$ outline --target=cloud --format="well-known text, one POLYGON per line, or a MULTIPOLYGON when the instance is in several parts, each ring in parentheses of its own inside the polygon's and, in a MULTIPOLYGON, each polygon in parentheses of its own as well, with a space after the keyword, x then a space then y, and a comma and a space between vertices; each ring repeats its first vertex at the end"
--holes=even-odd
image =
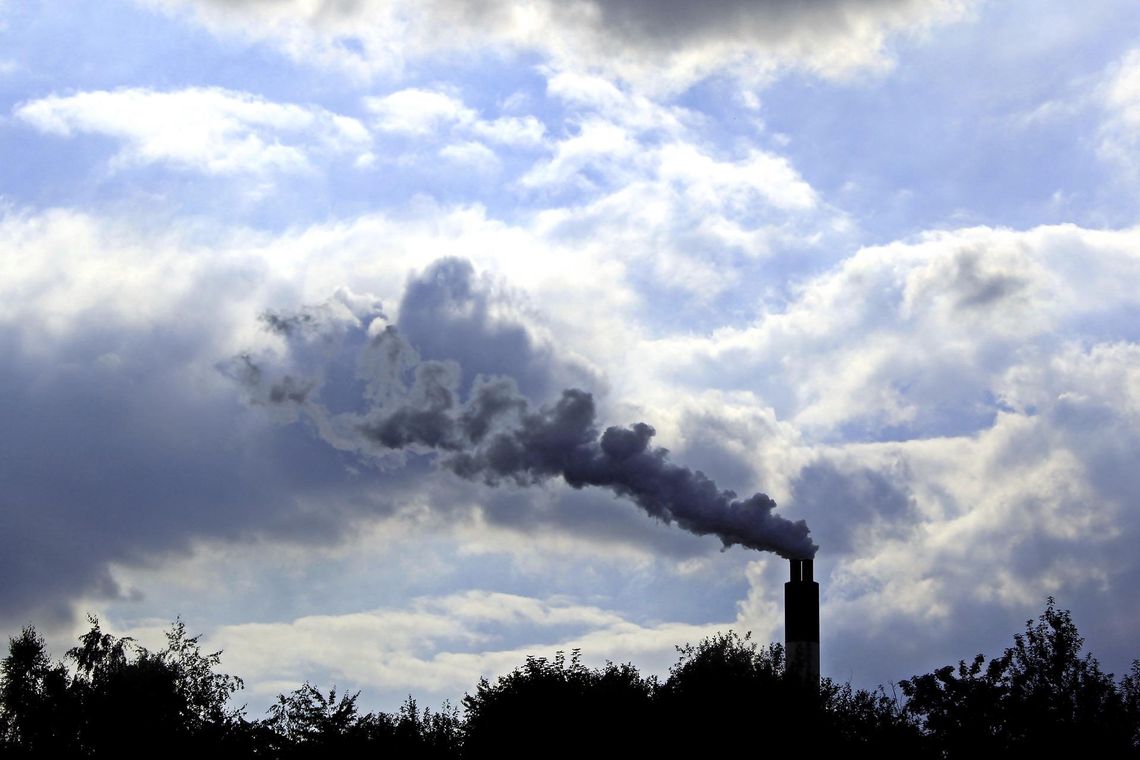
POLYGON ((225 626, 209 637, 209 643, 225 650, 225 667, 259 686, 252 695, 267 704, 279 691, 295 688, 315 670, 330 675, 341 688, 369 687, 368 700, 386 697, 394 702, 409 693, 438 695, 453 698, 474 686, 481 677, 494 677, 522 664, 528 656, 553 657, 556 650, 582 649, 591 664, 602 665, 602 658, 651 664, 663 671, 677 644, 700 639, 732 624, 637 623, 615 611, 558 598, 543 598, 476 590, 415 599, 405 607, 339 615, 308 616, 285 622, 225 626), (374 642, 362 650, 361 641, 374 642))
POLYGON ((360 121, 313 106, 275 103, 253 95, 217 88, 194 88, 165 92, 135 88, 83 92, 72 95, 53 95, 17 105, 13 115, 44 133, 68 138, 81 133, 104 135, 125 143, 113 162, 119 167, 157 163, 210 174, 293 172, 311 168, 310 156, 317 153, 328 155, 363 152, 371 139, 360 121))
MULTIPOLYGON (((995 650, 1049 592, 1080 610, 1132 598, 1137 519, 1133 504, 1137 420, 1136 231, 1055 226, 1021 230, 978 228, 938 232, 855 252, 825 272, 801 280, 786 307, 761 309, 748 325, 695 333, 684 325, 651 333, 638 325, 630 266, 619 243, 582 247, 558 225, 590 208, 508 226, 476 208, 424 203, 399 216, 379 214, 280 233, 145 228, 64 211, 6 214, 0 227, 0 334, 6 353, 0 402, 11 425, 3 443, 3 572, 2 615, 18 622, 48 609, 63 617, 78 596, 131 599, 147 571, 202 545, 339 545, 364 525, 398 516, 443 532, 453 525, 471 556, 554 554, 563 557, 656 555, 699 574, 716 546, 651 521, 620 498, 562 487, 493 489, 440 473, 414 451, 400 461, 360 457, 358 430, 333 447, 319 439, 321 420, 301 408, 319 400, 329 418, 367 413, 384 394, 364 395, 363 366, 371 379, 411 369, 402 352, 359 355, 388 326, 421 342, 435 375, 402 376, 415 410, 451 391, 462 414, 474 379, 446 361, 502 366, 537 396, 572 385, 578 367, 604 387, 595 397, 597 420, 651 420, 673 461, 746 493, 769 492, 787 516, 819 524, 828 636, 824 662, 871 679, 900 678, 934 665, 923 652, 995 650), (261 406, 246 410, 218 364, 244 350, 259 359, 261 406), (886 665, 870 674, 866 652, 881 646, 886 665), (460 249, 473 263, 445 259, 460 249), (600 271, 614 287, 598 289, 600 271)), ((1090 645, 1114 667, 1131 657, 1132 627, 1115 631, 1107 624, 1089 627, 1090 645)), ((637 428, 626 428, 611 450, 637 453, 637 428)), ((750 582, 761 589, 782 581, 782 568, 771 562, 771 573, 750 582)), ((379 437, 391 416, 368 417, 379 437)), ((391 435, 413 430, 397 420, 391 435)))
POLYGON ((511 377, 526 397, 540 400, 552 398, 565 387, 573 385, 589 388, 605 387, 602 381, 589 368, 562 360, 553 347, 533 334, 534 327, 542 325, 542 316, 520 291, 511 292, 509 283, 496 281, 485 274, 479 277, 469 259, 445 258, 435 262, 423 272, 410 278, 401 300, 396 324, 424 360, 455 360, 461 369, 464 388, 469 386, 477 375, 511 377))
POLYGON ((534 147, 542 144, 545 126, 533 116, 517 117, 505 116, 489 120, 480 118, 477 112, 463 103, 459 98, 442 91, 408 88, 382 96, 364 97, 364 106, 373 116, 373 127, 382 132, 425 138, 445 130, 485 139, 503 145, 518 147, 534 147))
MULTIPOLYGON (((648 298, 669 298, 681 291, 684 306, 711 303, 746 279, 786 275, 763 271, 763 260, 794 249, 815 248, 842 236, 848 225, 842 213, 827 204, 788 160, 770 151, 718 149, 703 139, 699 115, 684 108, 659 104, 639 93, 595 76, 561 73, 549 79, 548 92, 565 111, 566 131, 550 140, 550 155, 532 163, 516 180, 522 189, 554 206, 536 217, 545 238, 582 250, 591 250, 610 261, 620 261, 655 286, 648 298)), ((780 263, 793 267, 803 265, 785 258, 780 263)))
MULTIPOLYGON (((1136 343, 1106 342, 1091 348, 1069 343, 1042 364, 1020 398, 1037 402, 1030 413, 1000 413, 991 427, 974 435, 839 447, 846 459, 876 471, 892 485, 871 507, 882 511, 884 531, 862 537, 869 541, 831 572, 826 595, 837 655, 856 663, 866 657, 866 645, 849 638, 866 636, 872 643, 882 635, 894 642, 875 649, 882 656, 893 648, 898 668, 930 668, 930 651, 957 652, 963 657, 982 649, 993 655, 1019 623, 1018 611, 1039 608, 1046 594, 1057 596, 1077 617, 1092 649, 1109 670, 1122 671, 1135 655, 1126 624, 1109 610, 1134 608, 1140 567, 1131 549, 1140 534, 1140 522, 1130 490, 1137 485, 1133 467, 1126 464, 1138 449, 1135 373, 1136 343), (901 501, 891 494, 900 492, 914 498, 901 501)), ((799 489, 810 499, 821 473, 806 470, 799 489)), ((856 495, 868 492, 850 481, 843 490, 856 495)), ((818 522, 822 541, 831 532, 826 521, 818 522)))
POLYGON ((1113 66, 1106 81, 1099 87, 1099 94, 1107 117, 1100 128, 1098 150, 1103 159, 1122 166, 1128 171, 1133 173, 1139 168, 1134 157, 1140 142, 1140 48, 1129 52, 1113 66))
POLYGON ((897 476, 864 466, 846 469, 827 459, 820 459, 809 464, 800 471, 792 485, 791 504, 796 513, 804 515, 831 556, 841 556, 857 551, 859 543, 873 545, 886 539, 905 536, 914 525, 915 499, 905 484, 896 483, 897 476))
POLYGON ((492 173, 500 169, 500 162, 494 151, 481 143, 474 141, 452 144, 441 148, 438 155, 443 158, 456 163, 465 165, 485 173, 492 173))
MULTIPOLYGON (((321 441, 302 426, 278 426, 300 416, 289 410, 315 397, 338 413, 359 402, 358 366, 329 360, 367 339, 360 320, 387 322, 375 298, 343 288, 314 308, 282 308, 311 300, 303 294, 346 280, 387 292, 409 334, 422 337, 429 353, 470 362, 477 371, 494 368, 487 360, 498 355, 523 384, 541 395, 569 381, 598 377, 556 321, 539 319, 523 294, 455 262, 440 264, 407 283, 408 269, 458 242, 505 268, 519 256, 518 281, 553 306, 580 304, 577 289, 593 290, 592 278, 552 257, 545 268, 526 238, 461 209, 419 221, 370 218, 349 226, 321 226, 276 237, 248 231, 209 231, 175 225, 153 230, 67 211, 7 213, 0 220, 0 250, 6 251, 0 297, 0 342, 6 351, 1 402, 9 423, 4 440, 3 572, 10 581, 0 595, 0 619, 46 613, 65 619, 77 597, 131 597, 109 567, 151 565, 190 551, 200 542, 337 543, 358 522, 384 518, 407 509, 484 511, 490 522, 525 532, 560 523, 569 535, 595 536, 598 543, 671 542, 642 518, 603 499, 583 499, 569 515, 558 507, 559 494, 531 516, 509 489, 494 493, 456 479, 446 484, 414 459, 386 469, 321 441), (241 351, 279 352, 286 337, 294 370, 318 364, 325 370, 318 387, 300 372, 266 377, 265 407, 244 410, 237 387, 218 369, 241 351), (410 252, 410 258, 376 259, 377 235, 410 252), (433 320, 454 335, 434 335, 433 320), (547 333, 557 328, 562 342, 554 345, 547 333)), ((620 295, 620 288, 595 300, 601 305, 620 295)), ((238 363, 230 374, 258 369, 238 363)), ((577 330, 588 324, 574 312, 577 330)))
MULTIPOLYGON (((281 361, 272 355, 241 354, 230 365, 227 372, 247 389, 252 403, 283 408, 290 419, 305 418, 334 448, 382 457, 386 452, 439 453, 439 464, 462 478, 490 485, 536 486, 557 478, 576 489, 591 486, 606 489, 642 508, 649 516, 697 534, 717 536, 725 548, 737 545, 790 557, 812 557, 815 551, 807 526, 773 513, 776 504, 762 492, 743 498, 720 488, 704 474, 670 462, 667 449, 650 445, 657 431, 645 422, 599 429, 593 395, 578 388, 563 389, 556 402, 535 409, 510 377, 476 375, 468 393, 459 393, 461 366, 452 360, 423 360, 391 325, 383 326, 379 315, 364 313, 333 322, 327 332, 309 311, 294 317, 268 316, 269 326, 287 340, 287 352, 281 361), (326 382, 340 373, 336 367, 355 363, 359 402, 323 399, 326 382), (343 343, 349 356, 327 348, 343 343), (314 343, 325 349, 312 361, 314 343)), ((470 274, 470 266, 454 259, 433 267, 421 285, 421 293, 435 292, 435 284, 462 291, 470 274)), ((493 341, 504 337, 517 349, 519 332, 493 332, 493 341)), ((477 309, 474 330, 484 328, 477 309)))
MULTIPOLYGON (((598 601, 608 597, 599 591, 632 583, 638 596, 651 566, 660 573, 659 563, 612 557, 561 557, 549 564, 591 576, 581 581, 569 575, 556 594, 545 590, 502 591, 473 587, 472 570, 488 572, 487 566, 463 564, 460 588, 399 593, 358 612, 359 596, 351 597, 349 612, 327 604, 327 594, 340 598, 347 584, 365 583, 354 591, 374 600, 379 576, 401 587, 403 572, 418 573, 440 549, 408 535, 390 535, 385 543, 358 547, 359 556, 376 559, 388 550, 412 554, 393 566, 402 578, 394 578, 370 563, 362 573, 338 564, 322 598, 298 606, 300 614, 278 613, 268 620, 249 622, 245 614, 205 632, 207 646, 223 650, 222 668, 245 678, 244 699, 253 713, 306 679, 325 688, 335 683, 340 691, 362 689, 361 706, 392 710, 411 693, 421 702, 448 699, 454 703, 483 676, 493 678, 523 663, 528 656, 550 657, 579 647, 585 663, 600 666, 607 660, 632 662, 645 674, 665 675, 676 659, 675 645, 697 641, 719 630, 751 631, 760 641, 776 632, 780 623, 775 584, 761 582, 770 567, 761 559, 739 568, 738 563, 720 563, 690 579, 666 573, 672 586, 690 584, 700 597, 721 586, 725 571, 753 585, 744 599, 703 615, 690 609, 678 618, 667 615, 664 600, 670 589, 661 589, 652 607, 641 611, 598 601)), ((190 578, 204 574, 211 582, 217 571, 218 552, 204 552, 202 557, 176 563, 168 593, 194 598, 190 578)), ((160 646, 168 620, 112 616, 104 618, 108 629, 160 646)), ((224 558, 229 571, 210 605, 248 604, 246 593, 235 589, 233 578, 251 565, 248 554, 224 558)), ((295 563, 287 558, 259 571, 278 577, 295 563)), ((296 597, 296 579, 276 590, 259 583, 256 589, 296 597)), ((553 545, 539 536, 537 550, 549 563, 553 545)), ((456 546, 441 549, 454 559, 456 546)))
POLYGON ((433 133, 442 126, 449 126, 455 123, 470 123, 476 120, 475 112, 466 106, 458 99, 444 93, 419 89, 406 89, 381 97, 369 97, 364 100, 365 107, 374 115, 374 126, 381 131, 423 136, 433 133))
POLYGON ((578 118, 584 113, 600 115, 610 122, 627 130, 643 132, 656 132, 664 134, 676 134, 689 122, 696 121, 698 117, 688 110, 675 106, 666 106, 629 87, 611 81, 600 75, 573 71, 548 71, 546 90, 548 94, 562 102, 570 109, 571 116, 578 118))
POLYGON ((826 76, 844 76, 856 70, 889 66, 888 41, 892 35, 963 18, 974 4, 965 0, 876 0, 872 2, 829 0, 807 4, 776 0, 761 2, 726 0, 694 6, 682 2, 658 3, 633 0, 582 0, 578 2, 483 3, 466 0, 439 0, 416 4, 380 1, 323 3, 201 0, 152 0, 152 4, 186 13, 217 32, 270 41, 294 58, 341 67, 360 76, 399 70, 415 59, 438 52, 508 49, 543 52, 562 68, 583 69, 599 66, 649 88, 679 88, 725 67, 753 78, 783 66, 801 67, 826 76))
POLYGON ((1136 230, 1096 231, 1063 225, 1023 231, 980 228, 926 234, 917 240, 861 249, 826 273, 804 282, 785 310, 766 315, 749 327, 725 329, 709 340, 679 338, 662 341, 660 354, 681 360, 673 369, 690 383, 751 390, 804 432, 849 439, 930 436, 970 432, 988 427, 1000 406, 1002 378, 1019 366, 1053 354, 1061 337, 1100 326, 1111 331, 1131 322, 1122 315, 1137 313, 1137 295, 1121 284, 1140 274, 1140 262, 1134 252, 1136 230))
POLYGON ((148 236, 59 210, 42 216, 5 215, 0 223, 0 251, 5 264, 0 336, 7 358, 0 372, 0 408, 7 423, 0 445, 4 457, 0 519, 0 569, 8 580, 0 594, 0 619, 11 621, 35 613, 57 618, 69 615, 69 602, 82 595, 126 596, 107 570, 111 562, 143 564, 188 551, 196 540, 252 540, 261 535, 300 541, 335 541, 359 509, 383 514, 392 504, 371 489, 371 477, 350 477, 345 460, 325 446, 313 453, 305 437, 279 436, 273 423, 249 417, 214 364, 244 342, 246 311, 259 300, 267 279, 262 261, 215 250, 193 250, 178 232, 148 236))

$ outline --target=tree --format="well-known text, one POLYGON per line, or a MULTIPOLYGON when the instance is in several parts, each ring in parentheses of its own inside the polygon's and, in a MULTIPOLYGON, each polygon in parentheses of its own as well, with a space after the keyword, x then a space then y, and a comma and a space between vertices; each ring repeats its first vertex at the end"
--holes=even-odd
POLYGON ((317 744, 329 749, 347 735, 358 722, 356 702, 359 692, 350 695, 344 694, 338 699, 335 686, 330 690, 327 696, 307 682, 287 695, 279 695, 277 701, 269 710, 270 717, 264 724, 288 744, 296 745, 317 744))
POLYGON ((1129 739, 1124 704, 1110 674, 1104 673, 1091 653, 1080 655, 1084 642, 1071 618, 1070 611, 1057 609, 1055 599, 1049 596, 1046 608, 1036 623, 1027 620, 1025 633, 1015 635, 1013 647, 1007 649, 1002 659, 1008 661, 1002 684, 1007 688, 1007 729, 1012 745, 1032 751, 1052 751, 1061 745, 1084 749, 1121 750, 1127 748, 1129 739))
POLYGON ((963 661, 899 683, 912 712, 944 757, 963 757, 976 753, 979 748, 1010 753, 1053 752, 1064 749, 1122 754, 1135 748, 1136 720, 1127 703, 1128 679, 1118 688, 1110 675, 1103 672, 1092 654, 1081 655, 1084 643, 1068 611, 1058 609, 1054 598, 1048 597, 1045 610, 1036 622, 1029 620, 1024 633, 1014 635, 1014 644, 986 665, 985 656, 978 654, 969 666, 963 661))
POLYGON ((68 690, 69 677, 63 663, 51 663, 42 637, 29 625, 9 641, 9 653, 0 664, 0 748, 11 756, 68 755, 74 751, 76 710, 68 690))
POLYGON ((596 752, 604 745, 605 754, 620 754, 641 748, 649 733, 649 714, 655 681, 641 678, 634 666, 609 663, 602 669, 590 669, 581 663, 579 650, 574 649, 568 662, 563 651, 556 652, 554 659, 529 656, 524 665, 492 683, 484 678, 463 700, 465 712, 463 754, 466 758, 557 756, 581 756, 596 752))
POLYGON ((1131 727, 1131 744, 1134 752, 1140 755, 1140 660, 1133 660, 1129 674, 1122 679, 1120 686, 1121 695, 1123 700, 1128 723, 1131 727))
POLYGON ((279 695, 266 720, 253 726, 254 743, 260 754, 272 757, 324 757, 334 753, 343 754, 379 753, 396 757, 439 758, 457 758, 462 737, 462 727, 456 711, 445 705, 443 710, 434 713, 426 708, 421 712, 410 696, 395 715, 384 713, 359 715, 356 703, 359 693, 337 695, 335 687, 325 694, 307 682, 289 694, 279 695))
POLYGON ((1009 663, 1003 658, 997 658, 986 665, 984 655, 978 654, 968 666, 963 660, 956 666, 944 666, 931 673, 900 681, 900 687, 907 700, 906 709, 921 725, 940 753, 949 757, 965 756, 981 747, 996 749, 1007 745, 1006 727, 1007 689, 1002 680, 1009 663))
MULTIPOLYGON (((780 644, 771 644, 761 649, 747 633, 742 637, 730 631, 709 636, 700 642, 677 647, 679 659, 670 669, 668 678, 657 691, 655 705, 663 750, 672 745, 684 753, 721 754, 732 751, 748 733, 794 729, 803 718, 803 710, 815 710, 808 693, 794 684, 784 684, 784 651, 780 644)), ((758 745, 767 741, 760 736, 753 739, 758 745)))
POLYGON ((245 708, 227 708, 228 700, 245 685, 241 678, 222 673, 215 672, 214 668, 220 664, 221 651, 203 655, 199 646, 201 635, 188 637, 184 622, 178 617, 170 630, 166 632, 167 646, 157 657, 174 673, 174 682, 182 711, 182 722, 193 731, 199 731, 211 725, 226 725, 238 719, 245 708))
POLYGON ((921 738, 913 722, 886 693, 852 689, 850 685, 839 686, 824 678, 818 688, 786 676, 784 650, 778 643, 760 647, 746 634, 742 637, 732 631, 714 634, 695 645, 678 646, 680 657, 657 694, 656 703, 663 745, 660 750, 717 754, 729 753, 752 736, 756 745, 784 745, 790 740, 803 741, 812 754, 852 750, 881 751, 897 754, 918 750, 921 738))
POLYGON ((374 721, 387 721, 391 728, 391 736, 372 729, 378 748, 388 748, 393 756, 400 757, 435 758, 454 758, 459 756, 463 741, 463 724, 459 717, 458 710, 446 702, 439 711, 434 712, 427 708, 419 711, 415 700, 410 695, 401 706, 394 717, 383 713, 368 717, 374 721))
POLYGON ((849 684, 839 685, 825 677, 820 684, 821 716, 820 725, 817 731, 834 750, 861 750, 884 753, 890 756, 923 756, 928 751, 928 745, 913 717, 893 694, 888 696, 882 686, 872 691, 854 688, 849 684))
POLYGON ((150 652, 130 637, 116 637, 103 631, 97 618, 91 616, 91 629, 80 638, 80 644, 66 654, 77 666, 70 690, 79 706, 78 744, 84 754, 107 755, 164 747, 167 755, 188 756, 200 754, 205 748, 218 749, 232 739, 241 710, 227 710, 227 701, 242 685, 240 678, 213 672, 221 653, 203 654, 198 647, 199 637, 188 637, 181 620, 177 620, 167 634, 167 647, 159 652, 150 652))

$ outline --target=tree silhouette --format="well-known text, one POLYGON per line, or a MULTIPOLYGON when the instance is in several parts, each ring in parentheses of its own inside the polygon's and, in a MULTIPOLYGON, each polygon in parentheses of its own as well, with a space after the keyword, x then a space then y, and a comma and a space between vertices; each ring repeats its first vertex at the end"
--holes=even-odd
POLYGON ((221 651, 203 655, 199 646, 200 636, 188 637, 184 622, 178 617, 170 630, 166 632, 167 646, 158 656, 174 675, 174 682, 182 711, 182 719, 192 732, 203 730, 211 724, 227 724, 238 719, 244 708, 227 708, 228 700, 245 685, 240 677, 214 672, 214 668, 220 664, 221 651))
POLYGON ((199 754, 204 749, 230 746, 240 731, 240 710, 226 709, 227 700, 242 685, 239 678, 213 672, 220 653, 203 654, 198 647, 199 637, 189 637, 180 619, 167 634, 167 648, 152 654, 129 637, 116 637, 103 631, 97 618, 90 617, 91 628, 66 655, 75 667, 71 674, 63 663, 51 664, 40 636, 30 626, 10 640, 9 653, 0 669, 0 739, 6 752, 12 755, 78 757, 130 754, 161 747, 167 756, 181 757, 199 754))
POLYGON ((553 660, 542 657, 527 657, 525 664, 492 683, 482 678, 473 693, 464 696, 465 723, 463 755, 467 758, 555 756, 579 756, 597 751, 603 741, 607 755, 642 749, 649 730, 651 699, 655 684, 654 679, 643 679, 633 666, 608 663, 601 669, 589 669, 581 663, 579 650, 574 649, 568 663, 563 651, 557 652, 553 660))
POLYGON ((360 693, 338 695, 334 686, 326 695, 308 683, 294 691, 278 697, 266 720, 249 726, 259 755, 284 758, 324 757, 334 753, 347 754, 378 752, 398 757, 435 758, 453 758, 458 756, 462 738, 462 726, 457 711, 445 705, 442 711, 419 710, 414 699, 409 697, 395 715, 380 713, 360 715, 356 703, 360 693))
POLYGON ((907 709, 919 719, 931 740, 944 757, 965 757, 981 747, 1012 753, 1025 754, 1067 749, 1122 754, 1137 751, 1135 690, 1135 681, 1124 680, 1118 689, 1111 675, 1104 673, 1091 653, 1080 656, 1084 642, 1068 611, 1059 609, 1051 596, 1039 620, 1026 622, 1026 632, 1014 635, 1014 644, 987 664, 979 653, 968 666, 965 661, 899 683, 908 700, 907 709))
POLYGON ((280 695, 269 711, 270 716, 262 725, 272 734, 271 743, 281 756, 308 756, 324 752, 349 750, 364 740, 356 703, 359 693, 341 695, 338 700, 335 686, 326 695, 306 681, 301 687, 287 695, 280 695))
POLYGON ((395 716, 379 713, 370 717, 374 724, 373 735, 378 738, 377 744, 386 746, 394 756, 431 759, 454 758, 459 756, 464 738, 464 726, 459 716, 458 709, 445 702, 441 710, 434 712, 428 708, 419 711, 415 700, 409 695, 395 716))
POLYGON ((63 662, 50 660, 43 640, 30 625, 9 640, 9 652, 0 664, 0 754, 4 757, 96 757, 161 753, 166 758, 203 756, 285 758, 367 755, 442 760, 544 756, 720 754, 740 749, 789 748, 811 755, 854 751, 899 756, 956 758, 979 753, 1020 756, 1065 750, 1096 751, 1111 757, 1140 757, 1140 660, 1118 684, 1088 653, 1070 615, 1049 598, 1044 613, 1013 638, 1013 645, 990 662, 982 655, 900 682, 905 704, 881 688, 870 692, 824 678, 818 688, 785 675, 784 650, 778 643, 762 646, 729 630, 677 648, 678 659, 664 680, 642 676, 632 664, 582 665, 579 651, 534 658, 492 682, 484 677, 463 700, 463 715, 446 703, 438 712, 420 708, 410 695, 395 713, 359 713, 357 693, 324 692, 308 683, 278 698, 264 720, 246 721, 243 709, 229 706, 242 680, 219 672, 220 653, 204 653, 179 618, 167 633, 165 649, 151 653, 132 639, 104 633, 96 617, 63 662))
POLYGON ((226 710, 226 701, 242 684, 239 678, 212 672, 220 659, 220 653, 203 655, 198 646, 199 637, 188 637, 180 619, 167 634, 167 648, 157 653, 146 650, 129 637, 118 638, 102 631, 98 618, 90 617, 91 628, 67 654, 76 664, 77 673, 72 686, 83 711, 79 729, 79 743, 86 754, 128 753, 164 745, 177 754, 192 755, 201 747, 218 744, 235 727, 239 711, 226 710))
POLYGON ((1133 660, 1129 674, 1121 680, 1120 691, 1126 715, 1126 720, 1131 728, 1130 742, 1133 750, 1140 755, 1140 660, 1133 660))
POLYGON ((731 631, 710 636, 697 644, 678 647, 680 657, 657 694, 657 712, 668 747, 696 753, 726 753, 734 750, 748 736, 756 746, 798 744, 812 753, 851 749, 912 751, 919 747, 920 737, 916 726, 893 700, 881 692, 869 692, 823 680, 818 689, 786 674, 784 650, 778 643, 759 648, 758 644, 731 631))
POLYGON ((31 626, 25 626, 19 635, 9 640, 9 653, 0 664, 0 748, 6 756, 40 756, 44 755, 69 756, 77 750, 75 743, 78 708, 69 689, 69 674, 61 662, 51 663, 43 640, 31 626))
POLYGON ((788 704, 782 676, 784 665, 783 647, 776 643, 760 649, 747 633, 743 638, 731 631, 711 636, 697 643, 677 647, 679 658, 656 695, 655 704, 660 724, 666 733, 668 743, 687 752, 721 753, 731 751, 740 741, 741 733, 761 725, 787 724, 795 709, 788 704))

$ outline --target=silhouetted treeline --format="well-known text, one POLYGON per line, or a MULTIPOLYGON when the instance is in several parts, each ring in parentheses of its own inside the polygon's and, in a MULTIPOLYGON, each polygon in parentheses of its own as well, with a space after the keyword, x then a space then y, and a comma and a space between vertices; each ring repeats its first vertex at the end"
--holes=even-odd
POLYGON ((987 662, 982 655, 900 682, 900 694, 856 689, 824 679, 817 690, 785 675, 782 646, 761 646, 730 631, 678 648, 679 657, 666 678, 644 677, 630 664, 584 667, 577 651, 548 658, 535 657, 493 682, 483 678, 458 706, 421 710, 411 697, 394 713, 359 713, 356 694, 325 693, 307 683, 276 701, 263 718, 252 720, 230 700, 242 686, 241 679, 218 672, 220 653, 204 654, 179 619, 167 634, 167 646, 157 653, 103 632, 96 618, 63 662, 50 660, 42 639, 31 626, 12 639, 0 669, 0 755, 7 757, 103 757, 144 752, 165 756, 299 758, 367 753, 374 757, 418 758, 565 757, 698 753, 702 756, 747 747, 756 752, 790 749, 812 757, 828 751, 866 750, 922 757, 1013 756, 1073 749, 1140 758, 1140 661, 1119 681, 1102 671, 1094 657, 1082 653, 1083 641, 1069 615, 1050 598, 1043 614, 998 657, 987 662))

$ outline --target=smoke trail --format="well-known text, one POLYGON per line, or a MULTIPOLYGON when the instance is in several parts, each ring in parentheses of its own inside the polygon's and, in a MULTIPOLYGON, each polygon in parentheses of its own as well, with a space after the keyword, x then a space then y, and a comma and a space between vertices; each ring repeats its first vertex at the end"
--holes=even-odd
POLYGON ((510 378, 478 376, 464 401, 459 393, 461 369, 451 361, 422 361, 397 332, 374 312, 342 304, 339 320, 313 311, 291 316, 267 315, 262 318, 269 328, 286 339, 294 365, 274 371, 269 362, 242 355, 231 367, 231 374, 245 383, 256 403, 290 409, 312 421, 324 439, 341 448, 369 453, 413 451, 438 453, 440 465, 459 476, 494 486, 507 482, 526 486, 561 477, 572 488, 602 487, 632 501, 651 516, 699 535, 716 535, 726 547, 736 544, 790 558, 812 558, 816 550, 804 521, 791 521, 774 513, 775 501, 760 492, 743 499, 730 490, 721 490, 701 472, 671 463, 666 449, 650 445, 656 430, 642 421, 628 427, 610 426, 599 432, 593 395, 580 389, 565 389, 555 404, 534 409, 510 378), (298 378, 306 357, 329 363, 330 342, 357 352, 355 382, 363 384, 363 407, 334 414, 324 396, 339 397, 325 370, 298 378))

